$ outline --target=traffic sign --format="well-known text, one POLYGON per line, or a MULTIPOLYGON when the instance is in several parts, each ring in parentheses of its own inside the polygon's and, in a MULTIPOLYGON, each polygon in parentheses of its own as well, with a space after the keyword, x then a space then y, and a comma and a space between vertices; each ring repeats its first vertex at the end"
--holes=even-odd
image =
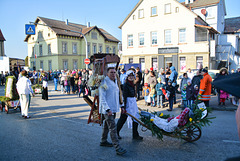
POLYGON ((29 24, 25 24, 25 34, 28 35, 35 35, 35 25, 29 24))
POLYGON ((90 59, 86 58, 84 61, 85 64, 90 64, 90 59))

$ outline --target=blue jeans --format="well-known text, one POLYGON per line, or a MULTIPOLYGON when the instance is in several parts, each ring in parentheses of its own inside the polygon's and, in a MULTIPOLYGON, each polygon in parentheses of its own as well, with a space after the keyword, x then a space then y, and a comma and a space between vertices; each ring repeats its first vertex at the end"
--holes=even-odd
POLYGON ((57 90, 58 80, 59 79, 55 78, 54 79, 55 90, 57 90))
POLYGON ((155 97, 150 97, 151 99, 151 106, 156 106, 155 101, 155 97))
POLYGON ((163 96, 161 95, 157 95, 157 106, 161 106, 159 105, 163 106, 163 101, 162 100, 163 96))
POLYGON ((184 108, 184 109, 187 108, 187 100, 182 100, 184 108))
POLYGON ((65 86, 66 88, 66 92, 69 93, 70 93, 70 85, 65 86))
POLYGON ((191 110, 192 108, 193 100, 187 100, 187 105, 191 110))
POLYGON ((169 109, 173 110, 171 109, 173 109, 173 105, 174 97, 171 97, 170 95, 169 100, 169 109))

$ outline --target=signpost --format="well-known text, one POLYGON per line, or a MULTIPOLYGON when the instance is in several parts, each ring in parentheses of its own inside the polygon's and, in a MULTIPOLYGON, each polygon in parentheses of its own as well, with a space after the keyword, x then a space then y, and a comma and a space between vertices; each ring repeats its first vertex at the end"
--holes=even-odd
POLYGON ((90 59, 86 58, 84 61, 84 62, 86 65, 90 64, 90 59))
POLYGON ((25 31, 26 35, 35 35, 35 25, 29 24, 25 24, 25 31))

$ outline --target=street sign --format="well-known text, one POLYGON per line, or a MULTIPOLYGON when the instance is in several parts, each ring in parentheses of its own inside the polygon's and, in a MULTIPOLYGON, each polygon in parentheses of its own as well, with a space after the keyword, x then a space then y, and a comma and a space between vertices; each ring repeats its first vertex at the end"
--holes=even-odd
POLYGON ((90 59, 86 58, 84 61, 85 64, 90 64, 90 59))
POLYGON ((35 25, 27 24, 25 24, 25 34, 28 35, 35 35, 35 25))

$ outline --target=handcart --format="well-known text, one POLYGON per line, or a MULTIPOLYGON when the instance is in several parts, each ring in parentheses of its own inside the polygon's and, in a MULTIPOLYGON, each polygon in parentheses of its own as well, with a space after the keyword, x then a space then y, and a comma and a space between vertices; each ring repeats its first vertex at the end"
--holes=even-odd
POLYGON ((5 104, 5 111, 8 115, 9 111, 9 109, 14 109, 15 111, 18 107, 21 112, 20 101, 18 100, 12 100, 10 101, 6 101, 5 104))

